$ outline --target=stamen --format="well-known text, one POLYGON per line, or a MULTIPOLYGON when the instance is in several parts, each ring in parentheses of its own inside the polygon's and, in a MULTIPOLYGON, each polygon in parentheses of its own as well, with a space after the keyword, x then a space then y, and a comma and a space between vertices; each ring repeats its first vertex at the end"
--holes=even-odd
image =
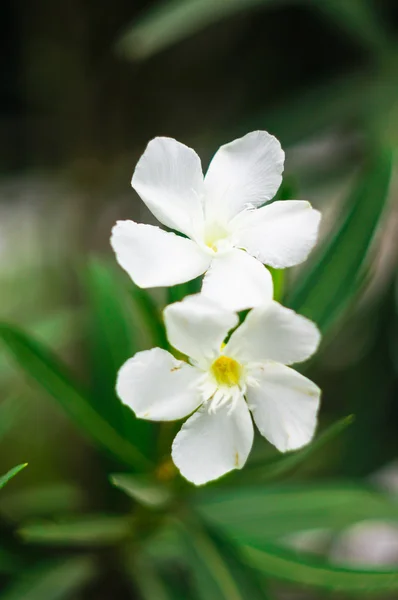
POLYGON ((223 401, 224 397, 224 394, 222 390, 218 389, 214 394, 214 395, 211 401, 209 412, 213 413, 214 414, 220 406, 223 401))
POLYGON ((241 396, 241 392, 237 390, 234 390, 230 407, 228 411, 228 416, 230 416, 233 412, 236 407, 239 400, 241 396))
POLYGON ((224 394, 221 400, 218 401, 216 408, 218 410, 230 402, 231 402, 232 395, 228 394, 224 394))

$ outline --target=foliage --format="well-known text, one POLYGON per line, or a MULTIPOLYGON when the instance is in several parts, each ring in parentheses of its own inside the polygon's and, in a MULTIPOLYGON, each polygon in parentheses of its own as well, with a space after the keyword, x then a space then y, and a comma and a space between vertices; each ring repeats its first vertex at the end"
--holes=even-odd
POLYGON ((0 489, 4 487, 9 481, 11 479, 27 466, 27 463, 25 463, 17 466, 8 471, 6 474, 0 477, 0 489))
MULTIPOLYGON (((29 457, 30 469, 0 491, 0 580, 2 600, 47 600, 128 596, 145 600, 244 600, 278 600, 278 581, 322 599, 325 593, 395 597, 398 587, 398 568, 369 569, 331 563, 329 549, 340 532, 357 523, 398 522, 398 502, 361 477, 392 459, 397 448, 384 431, 396 414, 383 395, 384 386, 396 390, 398 306, 391 280, 365 309, 362 298, 375 269, 374 256, 389 207, 395 145, 394 133, 397 53, 393 41, 377 16, 376 3, 367 1, 241 0, 177 0, 156 2, 127 28, 116 46, 130 60, 155 60, 211 28, 231 22, 238 28, 240 21, 289 7, 306 10, 371 57, 368 62, 325 81, 317 79, 293 94, 283 75, 284 96, 271 111, 258 106, 227 126, 221 121, 210 135, 224 139, 225 134, 266 126, 290 145, 312 141, 326 132, 348 130, 354 121, 359 131, 356 162, 343 156, 344 168, 300 177, 291 186, 297 194, 322 178, 346 182, 347 171, 353 176, 340 211, 316 252, 292 279, 290 273, 272 272, 278 299, 317 322, 325 335, 322 350, 332 366, 348 348, 340 389, 335 380, 341 374, 320 357, 309 366, 326 391, 325 414, 313 443, 296 452, 276 456, 265 442, 258 440, 246 468, 198 490, 179 477, 168 457, 176 425, 138 421, 116 396, 114 383, 119 366, 137 351, 150 346, 168 347, 161 316, 165 298, 134 287, 116 265, 98 257, 89 259, 79 273, 82 306, 72 312, 68 308, 31 326, 17 326, 4 316, 0 325, 0 374, 5 396, 0 405, 0 439, 5 457, 11 435, 22 438, 24 407, 39 400, 52 419, 64 412, 71 424, 62 438, 62 464, 70 459, 71 465, 60 473, 49 472, 40 480, 40 470, 29 457), (319 556, 290 547, 291 534, 322 529, 328 536, 319 556), (368 387, 368 376, 374 368, 383 383, 382 391, 368 387), (363 458, 375 454, 380 450, 376 463, 363 458), (40 482, 33 487, 25 484, 29 477, 40 482), (16 364, 18 378, 17 392, 13 391, 16 364), (21 385, 20 373, 28 377, 28 385, 21 385), (336 398, 335 390, 345 389, 345 396, 336 398), (351 402, 354 389, 359 399, 351 402)), ((197 281, 170 289, 167 303, 197 290, 197 281)), ((0 477, 0 489, 26 466, 24 462, 0 477)))
MULTIPOLYGON (((398 571, 372 574, 318 563, 308 556, 296 557, 280 545, 286 534, 305 529, 327 528, 332 533, 359 520, 397 519, 397 507, 377 492, 342 482, 315 488, 308 485, 264 485, 271 479, 281 479, 304 463, 325 444, 330 444, 352 422, 352 418, 345 418, 319 434, 312 444, 300 451, 273 459, 255 460, 243 471, 203 490, 195 490, 178 477, 173 467, 164 462, 163 448, 157 444, 159 455, 151 447, 152 441, 165 436, 170 444, 172 429, 135 420, 131 412, 126 416, 109 380, 114 381, 118 367, 137 347, 127 309, 129 300, 136 300, 135 319, 150 323, 149 332, 153 345, 165 339, 158 315, 159 309, 145 292, 137 290, 118 278, 116 268, 97 260, 89 264, 85 277, 90 309, 89 314, 94 320, 90 340, 93 389, 87 391, 54 355, 30 336, 5 322, 0 325, 0 336, 3 343, 22 369, 55 401, 99 448, 110 454, 119 466, 134 471, 111 475, 110 482, 129 496, 133 513, 112 514, 96 513, 65 517, 50 522, 35 520, 22 524, 18 534, 25 543, 37 547, 88 548, 124 547, 127 542, 146 545, 168 523, 176 536, 180 568, 190 573, 187 586, 200 598, 268 598, 266 579, 275 577, 302 584, 351 592, 391 591, 398 588, 398 571)), ((366 267, 363 257, 372 240, 387 192, 391 160, 381 151, 375 166, 359 183, 348 202, 348 215, 330 237, 298 287, 290 292, 291 305, 330 327, 356 294, 363 278, 353 276, 366 267), (321 291, 334 272, 351 285, 334 286, 335 294, 332 298, 321 291), (355 240, 356 251, 346 260, 345 238, 348 244, 355 240)), ((167 561, 147 558, 143 559, 149 572, 167 572, 167 561)), ((159 573, 158 587, 172 598, 173 590, 159 573)), ((145 597, 148 592, 136 567, 136 585, 145 597)), ((58 573, 57 567, 51 567, 50 573, 58 573)))

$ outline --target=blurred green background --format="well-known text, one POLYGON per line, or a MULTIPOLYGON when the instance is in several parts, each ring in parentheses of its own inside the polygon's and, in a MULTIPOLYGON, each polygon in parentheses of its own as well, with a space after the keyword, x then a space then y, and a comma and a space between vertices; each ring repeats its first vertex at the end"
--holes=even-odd
POLYGON ((394 160, 398 143, 398 4, 393 0, 116 0, 112 1, 72 0, 66 2, 2 0, 0 24, 0 448, 0 474, 28 462, 14 480, 0 479, 0 599, 5 600, 103 600, 113 598, 148 600, 313 600, 364 595, 373 598, 398 598, 398 302, 397 298, 398 210, 394 160), (278 299, 316 321, 325 335, 321 350, 304 370, 324 391, 318 434, 311 446, 290 455, 278 455, 264 439, 257 439, 246 469, 198 490, 179 479, 169 460, 171 441, 180 424, 162 425, 139 422, 115 398, 114 383, 118 367, 137 350, 167 344, 160 316, 164 304, 195 290, 196 283, 150 294, 137 289, 117 265, 109 247, 110 230, 116 219, 154 220, 128 184, 137 160, 151 137, 165 134, 196 148, 205 168, 218 146, 255 129, 265 129, 279 138, 287 156, 284 182, 278 197, 310 200, 323 214, 321 242, 305 266, 274 274, 278 299))

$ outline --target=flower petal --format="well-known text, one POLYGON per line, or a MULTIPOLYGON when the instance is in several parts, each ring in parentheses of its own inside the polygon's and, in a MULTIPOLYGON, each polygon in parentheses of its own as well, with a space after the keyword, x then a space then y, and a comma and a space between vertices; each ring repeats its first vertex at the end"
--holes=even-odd
POLYGON ((149 209, 161 223, 171 228, 184 233, 190 237, 200 228, 203 222, 203 212, 202 199, 204 191, 203 177, 200 159, 194 150, 171 138, 163 137, 157 137, 149 142, 145 151, 138 162, 131 183, 149 209))
POLYGON ((265 131, 254 131, 243 137, 221 147, 213 158, 205 177, 206 199, 206 216, 227 221, 248 206, 258 206, 273 198, 281 183, 284 161, 284 153, 277 139, 265 131))
POLYGON ((311 441, 315 431, 321 391, 312 381, 288 367, 277 363, 268 363, 257 369, 254 376, 257 381, 257 386, 249 385, 247 391, 248 402, 255 422, 261 434, 265 437, 281 452, 298 449, 311 441))
POLYGON ((227 252, 217 254, 213 259, 203 281, 202 294, 230 310, 238 311, 264 304, 272 300, 273 292, 273 284, 270 272, 258 261, 249 254, 242 250, 235 248, 227 252))
POLYGON ((174 358, 169 352, 159 348, 155 348, 150 350, 139 352, 122 366, 118 374, 116 389, 120 399, 134 411, 137 417, 155 421, 170 421, 182 418, 194 411, 201 404, 202 400, 199 388, 199 381, 202 377, 202 373, 194 367, 174 358))
POLYGON ((299 264, 305 260, 317 241, 318 232, 321 214, 305 201, 295 201, 278 201, 256 210, 248 211, 238 216, 231 225, 236 228, 233 237, 235 245, 244 248, 263 263, 276 268, 284 268, 299 264))
POLYGON ((198 295, 186 297, 182 302, 178 302, 168 306, 164 312, 164 317, 168 339, 171 345, 183 353, 198 360, 205 359, 213 360, 220 351, 221 346, 228 332, 238 324, 238 318, 237 314, 224 308, 199 293, 198 295))
POLYGON ((184 477, 196 485, 200 485, 217 478, 234 469, 242 469, 251 450, 254 435, 253 426, 247 405, 242 396, 238 402, 232 413, 228 415, 229 407, 225 406, 221 408, 214 414, 209 414, 207 406, 203 406, 185 422, 173 443, 172 450, 172 459, 184 477))
POLYGON ((228 356, 235 357, 244 362, 259 362, 271 360, 287 364, 292 364, 306 360, 316 351, 321 338, 319 330, 312 321, 273 301, 265 306, 256 308, 250 311, 242 325, 233 333, 224 351, 228 356))
POLYGON ((166 232, 155 226, 143 224, 138 224, 132 221, 118 221, 112 231, 111 244, 116 254, 117 261, 123 267, 138 286, 145 288, 149 287, 170 286, 188 281, 202 274, 209 267, 210 257, 194 242, 170 232, 166 232))

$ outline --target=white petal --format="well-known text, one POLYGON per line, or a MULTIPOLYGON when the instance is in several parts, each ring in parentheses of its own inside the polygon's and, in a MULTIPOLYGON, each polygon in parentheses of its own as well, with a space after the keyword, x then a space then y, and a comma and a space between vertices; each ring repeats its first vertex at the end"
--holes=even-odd
POLYGON ((276 268, 284 268, 299 264, 305 260, 317 241, 318 232, 321 214, 305 201, 295 201, 277 201, 267 206, 238 215, 231 225, 236 228, 233 238, 235 245, 244 248, 263 263, 276 268))
POLYGON ((243 137, 221 147, 212 160, 205 178, 206 198, 206 216, 229 220, 249 205, 258 206, 273 198, 281 183, 284 161, 284 153, 279 142, 276 138, 264 131, 254 131, 243 137))
POLYGON ((186 297, 183 301, 167 306, 164 312, 164 317, 168 339, 171 345, 188 356, 199 360, 205 358, 212 360, 219 354, 221 346, 228 332, 238 324, 238 317, 236 313, 229 311, 199 293, 198 295, 186 297))
POLYGON ((228 414, 229 406, 221 407, 215 414, 209 414, 206 406, 202 406, 198 411, 187 420, 173 442, 172 451, 172 459, 184 477, 196 485, 200 485, 217 478, 234 469, 241 469, 244 465, 251 449, 254 433, 250 414, 246 402, 241 397, 232 413, 228 414))
POLYGON ((229 356, 235 357, 244 362, 261 362, 265 360, 272 360, 286 364, 291 364, 301 362, 307 359, 316 351, 321 338, 319 330, 312 321, 273 301, 265 306, 256 308, 250 311, 242 325, 233 333, 223 352, 229 356))
POLYGON ((122 366, 118 374, 116 389, 120 399, 134 411, 137 417, 155 421, 170 421, 182 418, 194 411, 202 402, 198 384, 203 375, 199 370, 183 361, 177 360, 168 352, 158 347, 150 350, 139 352, 122 366))
POLYGON ((111 244, 116 254, 117 261, 123 267, 138 286, 145 288, 149 287, 170 286, 188 281, 202 274, 207 269, 210 262, 209 256, 199 248, 195 242, 172 233, 164 231, 157 227, 144 224, 138 224, 132 221, 118 221, 112 231, 111 244))
POLYGON ((202 289, 203 295, 212 299, 228 309, 238 311, 264 304, 272 300, 273 292, 273 284, 270 272, 258 261, 245 251, 238 249, 233 249, 227 252, 216 254, 204 279, 202 289))
POLYGON ((317 415, 320 399, 320 389, 310 380, 288 367, 277 363, 265 364, 257 370, 255 376, 259 386, 249 386, 247 390, 248 402, 255 422, 261 434, 265 437, 281 452, 297 449, 309 443, 314 435, 317 422, 317 415))
POLYGON ((201 227, 203 220, 203 214, 202 199, 204 191, 203 177, 200 159, 194 150, 171 138, 157 137, 150 142, 137 164, 131 183, 144 202, 160 222, 169 227, 182 232, 191 237, 195 235, 195 231, 201 227))

